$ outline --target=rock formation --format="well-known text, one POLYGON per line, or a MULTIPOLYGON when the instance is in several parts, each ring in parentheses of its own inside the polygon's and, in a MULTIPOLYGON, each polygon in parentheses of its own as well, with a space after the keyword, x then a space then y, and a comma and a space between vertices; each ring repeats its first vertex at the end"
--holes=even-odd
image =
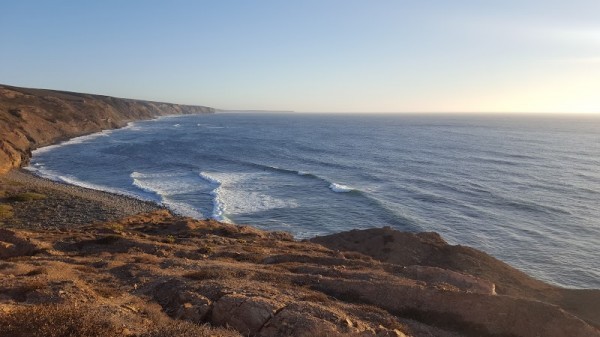
MULTIPOLYGON (((153 315, 155 320, 175 320, 230 328, 245 336, 506 336, 589 337, 600 336, 594 321, 586 322, 564 308, 526 296, 512 296, 495 293, 495 283, 486 278, 444 268, 413 264, 414 253, 418 259, 428 250, 429 259, 435 259, 435 249, 447 250, 450 261, 458 256, 451 251, 461 247, 445 245, 439 236, 431 234, 416 235, 385 229, 347 232, 313 240, 330 244, 351 239, 359 248, 362 239, 366 244, 387 241, 411 237, 413 241, 406 240, 407 245, 390 246, 390 256, 409 260, 408 264, 377 260, 356 251, 332 250, 314 242, 296 241, 286 233, 260 231, 251 227, 174 216, 164 210, 108 223, 53 230, 5 230, 0 233, 0 254, 5 257, 0 267, 0 310, 11 312, 29 306, 50 303, 72 307, 86 306, 94 312, 110 312, 110 321, 134 335, 143 336, 152 325, 144 322, 153 315)), ((483 269, 495 269, 479 252, 469 263, 478 263, 483 269)), ((598 314, 593 307, 582 307, 591 316, 598 314)), ((504 283, 499 279, 499 290, 504 283)))

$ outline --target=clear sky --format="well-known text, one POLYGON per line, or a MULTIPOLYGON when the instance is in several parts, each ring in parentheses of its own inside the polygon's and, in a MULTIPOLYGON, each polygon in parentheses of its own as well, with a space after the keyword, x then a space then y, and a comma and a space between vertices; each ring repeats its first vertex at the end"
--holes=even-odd
POLYGON ((227 109, 280 109, 301 111, 452 112, 600 112, 600 0, 422 0, 416 1, 388 0, 224 0, 202 1, 103 0, 99 1, 73 0, 0 0, 0 83, 30 87, 39 87, 190 104, 201 104, 227 109))

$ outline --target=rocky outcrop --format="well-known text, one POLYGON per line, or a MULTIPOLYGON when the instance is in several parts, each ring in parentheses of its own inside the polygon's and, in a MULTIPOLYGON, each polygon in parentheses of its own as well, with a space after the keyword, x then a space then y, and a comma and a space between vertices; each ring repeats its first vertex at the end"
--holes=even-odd
POLYGON ((134 120, 150 119, 162 115, 208 113, 214 112, 213 108, 136 100, 97 95, 38 89, 31 89, 0 85, 0 174, 4 173, 13 168, 23 166, 27 164, 31 155, 31 150, 71 138, 107 129, 119 128, 134 120))
MULTIPOLYGON (((430 259, 434 258, 435 250, 448 246, 439 236, 431 234, 407 234, 388 229, 346 232, 314 241, 343 242, 351 236, 353 244, 388 241, 412 236, 415 242, 393 248, 389 255, 408 260, 409 264, 378 260, 356 251, 333 250, 316 243, 296 241, 285 233, 264 232, 250 227, 173 216, 165 209, 108 223, 50 230, 10 230, 3 236, 13 242, 30 242, 38 249, 4 257, 0 266, 0 331, 3 304, 21 308, 42 303, 53 303, 75 307, 85 305, 89 310, 110 313, 114 326, 129 331, 131 336, 143 336, 151 324, 167 325, 183 320, 196 324, 233 329, 242 336, 407 336, 420 337, 499 336, 600 337, 600 331, 565 308, 528 297, 496 294, 493 281, 464 272, 425 265, 415 265, 405 254, 404 248, 417 255, 428 250, 430 259)), ((598 315, 597 311, 587 308, 589 316, 598 315)), ((472 262, 487 263, 473 256, 472 262)))
MULTIPOLYGON (((351 231, 315 238, 310 240, 335 250, 359 252, 380 261, 402 267, 400 272, 412 278, 417 278, 429 283, 443 282, 460 288, 469 292, 480 292, 488 288, 499 295, 538 301, 556 305, 595 326, 600 328, 600 290, 592 289, 566 289, 554 286, 535 279, 503 262, 483 252, 470 247, 447 244, 438 233, 416 233, 400 232, 387 227, 351 231), (478 280, 464 279, 467 275, 478 280), (469 291, 465 286, 473 289, 469 291)), ((520 317, 528 317, 524 312, 520 317)), ((526 304, 520 308, 528 308, 526 304)), ((536 312, 533 307, 531 312, 536 312)))
POLYGON ((28 256, 32 255, 36 252, 38 247, 27 239, 18 233, 7 229, 0 228, 0 259, 5 258, 15 257, 22 256, 28 256))

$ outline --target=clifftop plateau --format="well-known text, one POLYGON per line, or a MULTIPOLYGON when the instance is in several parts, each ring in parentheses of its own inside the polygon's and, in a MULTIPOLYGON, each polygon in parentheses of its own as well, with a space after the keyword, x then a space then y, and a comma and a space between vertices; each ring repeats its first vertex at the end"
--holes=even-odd
POLYGON ((31 156, 31 150, 71 138, 104 130, 124 127, 129 121, 150 119, 163 115, 213 113, 215 109, 203 106, 195 106, 127 99, 98 95, 41 89, 21 88, 0 84, 0 174, 5 173, 12 168, 26 166, 31 156))

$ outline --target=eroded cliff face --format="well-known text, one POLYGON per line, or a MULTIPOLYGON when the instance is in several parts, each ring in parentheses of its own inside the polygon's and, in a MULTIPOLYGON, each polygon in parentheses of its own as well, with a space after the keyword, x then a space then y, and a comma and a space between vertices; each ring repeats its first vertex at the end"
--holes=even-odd
POLYGON ((163 115, 209 113, 213 113, 215 109, 203 106, 194 106, 126 99, 105 96, 39 89, 31 89, 0 85, 0 175, 13 168, 25 166, 31 157, 31 150, 74 137, 107 129, 119 128, 131 121, 149 119, 163 115))

